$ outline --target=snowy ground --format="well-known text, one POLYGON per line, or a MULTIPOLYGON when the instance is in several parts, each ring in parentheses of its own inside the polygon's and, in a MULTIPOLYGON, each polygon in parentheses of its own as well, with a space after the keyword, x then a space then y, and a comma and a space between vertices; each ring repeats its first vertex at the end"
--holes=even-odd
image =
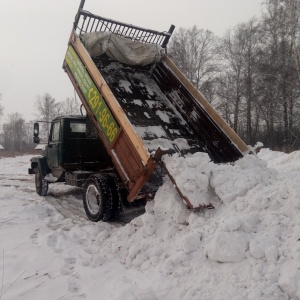
POLYGON ((60 185, 50 185, 48 197, 39 197, 35 192, 33 175, 27 175, 30 157, 0 158, 0 299, 108 299, 112 300, 197 299, 300 299, 300 151, 288 154, 263 149, 257 157, 249 155, 232 165, 213 165, 204 155, 196 154, 190 158, 173 160, 172 172, 191 197, 201 197, 204 203, 211 203, 217 208, 197 213, 188 212, 172 186, 167 180, 157 193, 155 200, 147 204, 145 213, 124 226, 119 223, 93 223, 87 220, 82 206, 80 190, 60 185))

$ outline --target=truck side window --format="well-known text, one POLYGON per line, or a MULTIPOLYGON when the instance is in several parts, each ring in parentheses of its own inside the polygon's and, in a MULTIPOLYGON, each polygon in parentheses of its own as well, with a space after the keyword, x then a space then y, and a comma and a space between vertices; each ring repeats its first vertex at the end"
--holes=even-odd
POLYGON ((86 123, 72 122, 71 120, 70 124, 71 132, 81 133, 85 133, 86 131, 86 123))
POLYGON ((60 122, 55 122, 54 124, 53 122, 52 128, 50 140, 50 142, 57 142, 59 141, 60 133, 60 122))

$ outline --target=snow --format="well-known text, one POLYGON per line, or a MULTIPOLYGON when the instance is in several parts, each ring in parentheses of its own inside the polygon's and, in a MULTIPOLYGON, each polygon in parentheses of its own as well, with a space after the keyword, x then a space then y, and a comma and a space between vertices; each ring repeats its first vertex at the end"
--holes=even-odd
POLYGON ((45 150, 45 148, 46 144, 38 144, 35 148, 35 150, 45 150))
POLYGON ((119 82, 119 86, 125 90, 126 92, 131 93, 132 93, 131 87, 131 83, 125 80, 120 80, 119 82))
POLYGON ((155 200, 147 203, 146 212, 125 225, 119 222, 105 223, 93 223, 87 220, 82 205, 82 194, 80 189, 58 184, 49 185, 48 197, 39 197, 35 192, 34 177, 27 174, 30 156, 0 159, 0 294, 1 299, 139 299, 196 299, 300 299, 300 150, 289 154, 262 149, 257 156, 249 154, 234 164, 218 165, 211 163, 205 154, 197 153, 186 158, 169 158, 168 165, 174 175, 196 203, 212 203, 216 209, 197 212, 188 211, 168 179, 156 193, 155 200))
POLYGON ((156 111, 156 114, 163 122, 171 124, 170 123, 170 119, 167 113, 163 111, 158 111, 160 110, 156 111))
POLYGON ((139 106, 142 106, 143 104, 143 102, 139 99, 134 99, 133 102, 134 103, 139 106))
POLYGON ((165 136, 165 132, 161 126, 149 126, 145 127, 135 127, 135 129, 139 135, 142 139, 146 138, 147 136, 156 137, 163 137, 165 136))

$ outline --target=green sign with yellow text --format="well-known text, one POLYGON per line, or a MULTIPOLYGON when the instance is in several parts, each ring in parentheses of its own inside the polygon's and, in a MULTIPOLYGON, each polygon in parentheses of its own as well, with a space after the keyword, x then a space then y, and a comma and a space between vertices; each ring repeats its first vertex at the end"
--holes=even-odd
POLYGON ((94 83, 74 49, 71 45, 69 45, 65 59, 69 68, 75 79, 83 95, 89 106, 95 115, 104 134, 110 144, 114 142, 118 134, 120 128, 119 127, 111 112, 94 83))

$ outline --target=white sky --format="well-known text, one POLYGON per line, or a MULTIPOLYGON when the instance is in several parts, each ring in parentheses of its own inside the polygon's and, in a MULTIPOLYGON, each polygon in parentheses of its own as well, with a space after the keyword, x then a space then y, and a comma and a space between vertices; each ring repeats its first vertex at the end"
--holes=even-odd
MULTIPOLYGON (((81 0, 0 0, 0 92, 2 96, 1 104, 4 108, 4 117, 11 113, 18 112, 22 114, 26 121, 34 119, 34 103, 37 95, 41 95, 47 92, 51 94, 58 102, 74 95, 74 91, 71 83, 62 69, 62 65, 73 21, 81 0)), ((128 0, 86 0, 84 9, 101 16, 160 31, 167 31, 172 23, 178 28, 183 27, 187 28, 195 25, 199 28, 208 29, 220 36, 228 29, 255 16, 259 16, 262 0, 128 0)))

